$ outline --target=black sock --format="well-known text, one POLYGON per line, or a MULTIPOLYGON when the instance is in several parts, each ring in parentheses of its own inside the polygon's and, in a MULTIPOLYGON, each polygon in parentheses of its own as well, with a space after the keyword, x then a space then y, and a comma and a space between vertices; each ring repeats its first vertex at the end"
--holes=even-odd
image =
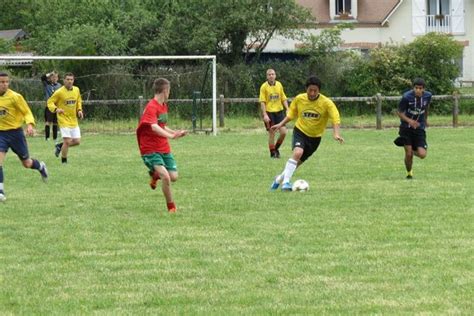
POLYGON ((32 163, 33 161, 31 168, 32 169, 39 170, 41 167, 40 162, 38 160, 34 159, 32 159, 32 163))
POLYGON ((3 168, 4 167, 0 166, 0 193, 4 194, 2 193, 4 193, 3 188, 4 177, 3 172, 3 168))
POLYGON ((49 125, 45 125, 45 139, 49 139, 50 135, 50 127, 49 125))
POLYGON ((57 125, 53 125, 53 139, 55 140, 57 139, 58 131, 58 127, 57 125))
POLYGON ((67 163, 67 156, 66 158, 62 157, 61 160, 62 163, 67 163))

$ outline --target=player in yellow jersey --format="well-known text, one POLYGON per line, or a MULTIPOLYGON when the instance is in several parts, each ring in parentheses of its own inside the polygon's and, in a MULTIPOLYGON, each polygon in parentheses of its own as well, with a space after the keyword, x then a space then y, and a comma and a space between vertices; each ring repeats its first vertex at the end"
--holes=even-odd
POLYGON ((9 74, 0 71, 0 203, 6 200, 4 189, 3 163, 7 152, 9 148, 19 157, 24 167, 38 170, 43 180, 46 181, 48 177, 48 172, 45 163, 29 157, 28 148, 24 132, 22 128, 24 122, 27 126, 26 133, 30 136, 34 135, 34 129, 35 121, 30 109, 27 104, 22 95, 9 89, 9 74))
POLYGON ((268 144, 271 158, 280 158, 280 154, 279 149, 283 142, 287 133, 287 128, 283 125, 277 129, 271 129, 272 126, 281 122, 285 118, 286 112, 288 109, 288 102, 282 84, 276 80, 276 72, 272 69, 268 69, 266 73, 267 81, 262 84, 260 88, 259 102, 260 102, 263 120, 266 128, 269 133, 268 144), (279 132, 279 137, 275 144, 275 135, 278 130, 279 132))
POLYGON ((79 88, 73 85, 75 77, 72 73, 66 73, 63 82, 63 86, 54 92, 54 93, 48 100, 48 107, 50 111, 57 114, 58 122, 63 140, 63 142, 56 145, 55 154, 57 158, 61 152, 61 159, 62 163, 67 163, 67 160, 69 147, 78 146, 81 140, 81 134, 78 122, 78 118, 83 119, 82 100, 79 88))
POLYGON ((293 135, 293 141, 292 146, 293 150, 292 157, 288 160, 282 173, 276 176, 274 181, 271 186, 271 190, 276 190, 282 182, 282 191, 292 191, 291 178, 297 167, 305 161, 317 150, 326 127, 329 120, 331 120, 333 127, 333 138, 342 144, 344 141, 340 134, 340 118, 339 113, 334 103, 327 97, 320 93, 321 83, 320 79, 313 76, 308 79, 306 83, 306 93, 300 94, 293 99, 286 117, 282 122, 271 127, 277 129, 292 120, 296 119, 293 135))

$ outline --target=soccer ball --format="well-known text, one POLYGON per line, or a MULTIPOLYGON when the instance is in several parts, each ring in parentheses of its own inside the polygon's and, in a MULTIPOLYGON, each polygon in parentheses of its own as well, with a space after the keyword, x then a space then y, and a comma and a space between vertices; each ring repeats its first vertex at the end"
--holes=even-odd
POLYGON ((309 183, 304 180, 300 179, 298 180, 297 180, 293 183, 292 190, 293 191, 305 192, 309 190, 309 183))

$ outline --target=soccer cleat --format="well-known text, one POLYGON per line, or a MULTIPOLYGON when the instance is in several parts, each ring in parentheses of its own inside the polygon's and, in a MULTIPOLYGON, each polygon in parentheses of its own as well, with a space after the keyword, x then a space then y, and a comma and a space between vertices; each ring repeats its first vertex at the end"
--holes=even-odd
POLYGON ((275 152, 275 157, 273 158, 278 158, 279 160, 280 156, 280 153, 278 149, 276 149, 275 152))
POLYGON ((271 151, 270 153, 270 157, 272 158, 276 158, 276 152, 275 151, 271 151))
POLYGON ((0 202, 2 202, 6 201, 6 195, 5 197, 4 193, 0 193, 0 202))
POLYGON ((408 175, 407 174, 406 179, 410 180, 414 178, 413 177, 412 175, 408 175))
POLYGON ((400 136, 401 137, 397 137, 394 141, 394 144, 397 146, 401 147, 405 146, 406 143, 405 138, 400 136))
POLYGON ((283 191, 292 191, 292 184, 289 182, 285 182, 287 183, 283 183, 281 189, 283 191))
POLYGON ((41 175, 43 182, 47 182, 49 174, 48 175, 48 171, 46 165, 42 160, 40 163, 40 167, 39 171, 41 175))
POLYGON ((169 211, 167 212, 172 213, 176 213, 177 209, 176 207, 173 207, 167 210, 169 211))
POLYGON ((59 157, 60 151, 61 153, 61 148, 60 144, 56 144, 55 147, 55 156, 58 157, 59 157))
POLYGON ((274 180, 271 185, 270 190, 273 191, 277 190, 280 184, 277 180, 277 177, 275 177, 274 180))
POLYGON ((152 190, 155 190, 157 186, 157 183, 159 179, 157 178, 155 178, 151 177, 149 184, 152 190))
POLYGON ((150 179, 150 180, 149 184, 152 190, 155 190, 157 186, 157 183, 160 178, 158 172, 154 171, 156 172, 149 171, 150 179))

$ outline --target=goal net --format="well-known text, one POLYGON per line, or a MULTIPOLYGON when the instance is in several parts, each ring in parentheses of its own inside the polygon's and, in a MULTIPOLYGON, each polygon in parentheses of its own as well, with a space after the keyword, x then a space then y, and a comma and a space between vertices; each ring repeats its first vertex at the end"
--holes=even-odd
POLYGON ((72 72, 75 76, 75 85, 80 88, 86 117, 80 127, 95 132, 128 132, 135 129, 138 118, 147 102, 153 97, 152 84, 156 78, 163 77, 171 81, 171 92, 169 104, 170 127, 183 128, 195 131, 204 131, 217 136, 216 70, 216 57, 212 55, 200 56, 19 56, 0 55, 0 71, 6 71, 11 75, 10 88, 24 95, 39 124, 43 123, 43 111, 46 104, 41 76, 54 70, 59 73, 60 84, 65 73, 72 72))

